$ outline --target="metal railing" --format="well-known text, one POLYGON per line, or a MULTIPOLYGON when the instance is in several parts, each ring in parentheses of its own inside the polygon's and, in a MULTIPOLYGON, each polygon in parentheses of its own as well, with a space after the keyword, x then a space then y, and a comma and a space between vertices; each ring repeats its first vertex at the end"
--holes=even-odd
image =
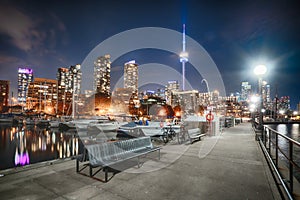
POLYGON ((260 144, 267 158, 270 162, 273 169, 276 175, 286 194, 288 199, 293 199, 294 187, 294 171, 297 170, 300 172, 300 166, 294 161, 295 155, 294 150, 295 146, 300 148, 300 143, 277 131, 273 129, 266 126, 263 126, 262 134, 259 138, 260 144), (282 173, 278 170, 280 169, 279 162, 280 157, 286 159, 287 163, 288 177, 284 177, 282 173), (279 140, 286 143, 288 148, 285 151, 279 144, 279 140))

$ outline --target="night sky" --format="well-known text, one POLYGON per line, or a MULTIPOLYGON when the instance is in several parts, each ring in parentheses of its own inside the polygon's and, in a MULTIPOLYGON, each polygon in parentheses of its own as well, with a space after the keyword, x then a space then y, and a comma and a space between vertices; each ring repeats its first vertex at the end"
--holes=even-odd
MULTIPOLYGON (((277 90, 279 96, 290 96, 292 109, 296 109, 296 105, 300 100, 299 80, 300 76, 300 20, 299 7, 296 1, 262 1, 258 0, 246 1, 164 1, 152 0, 88 1, 47 0, 39 1, 11 1, 0 0, 0 80, 11 80, 11 87, 15 92, 17 85, 17 68, 27 66, 34 70, 34 76, 55 79, 57 67, 67 67, 77 64, 81 64, 91 50, 104 40, 118 33, 131 29, 143 27, 160 27, 182 32, 182 23, 186 23, 186 34, 201 44, 214 61, 222 76, 227 94, 240 91, 241 81, 249 81, 256 89, 258 81, 253 72, 255 65, 260 64, 265 64, 269 70, 264 78, 271 86, 272 98, 277 90)), ((134 59, 140 64, 144 64, 156 62, 171 66, 180 71, 181 65, 177 56, 171 53, 148 49, 144 51, 140 50, 130 52, 121 56, 112 63, 112 84, 116 83, 118 77, 123 72, 122 67, 124 62, 134 59)), ((190 78, 192 84, 200 82, 199 77, 193 77, 192 66, 187 65, 187 74, 190 78)), ((201 91, 205 91, 205 86, 200 84, 192 86, 201 91)), ((172 76, 165 79, 171 80, 172 76)), ((180 40, 177 46, 181 46, 180 40)))

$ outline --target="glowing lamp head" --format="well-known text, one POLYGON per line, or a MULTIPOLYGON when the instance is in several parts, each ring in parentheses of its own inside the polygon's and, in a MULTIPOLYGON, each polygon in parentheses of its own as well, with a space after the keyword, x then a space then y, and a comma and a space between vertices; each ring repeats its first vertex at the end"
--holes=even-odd
POLYGON ((185 52, 181 52, 180 55, 180 62, 188 62, 188 53, 184 51, 185 52))
POLYGON ((256 103, 259 101, 259 97, 254 95, 254 96, 251 97, 251 102, 256 103))
POLYGON ((267 71, 267 69, 265 65, 259 65, 255 67, 254 72, 255 74, 259 76, 264 75, 267 71))

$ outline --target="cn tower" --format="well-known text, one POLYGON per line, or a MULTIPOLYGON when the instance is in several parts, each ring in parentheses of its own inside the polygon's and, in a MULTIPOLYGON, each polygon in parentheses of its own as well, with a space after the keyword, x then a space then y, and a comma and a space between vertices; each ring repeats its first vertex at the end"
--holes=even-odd
POLYGON ((182 64, 182 89, 184 92, 185 88, 185 63, 188 62, 188 53, 186 52, 186 48, 185 33, 185 24, 183 24, 183 31, 182 46, 182 52, 180 54, 180 61, 182 64))

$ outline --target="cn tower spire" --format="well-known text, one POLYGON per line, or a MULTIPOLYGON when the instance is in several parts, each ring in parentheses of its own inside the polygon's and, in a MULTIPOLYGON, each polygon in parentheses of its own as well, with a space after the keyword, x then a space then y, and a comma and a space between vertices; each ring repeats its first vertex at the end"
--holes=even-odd
POLYGON ((185 24, 183 24, 183 28, 182 43, 182 52, 180 54, 180 61, 182 64, 182 89, 184 92, 185 88, 185 63, 188 62, 188 53, 186 51, 186 47, 185 32, 185 24))
POLYGON ((186 43, 185 38, 185 24, 183 24, 183 39, 182 46, 183 44, 182 51, 185 52, 186 43))

